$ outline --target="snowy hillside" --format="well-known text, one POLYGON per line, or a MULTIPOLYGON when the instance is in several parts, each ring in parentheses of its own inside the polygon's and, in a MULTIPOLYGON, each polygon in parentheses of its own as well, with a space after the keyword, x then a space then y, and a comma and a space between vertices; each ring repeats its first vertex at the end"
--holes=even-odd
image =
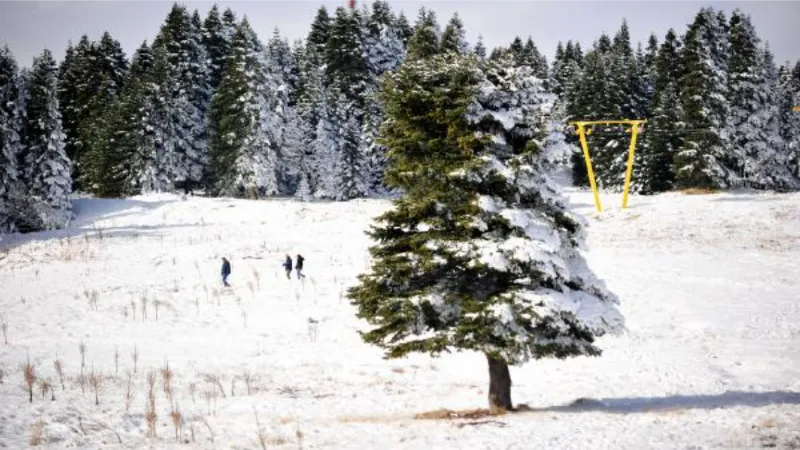
POLYGON ((619 211, 620 195, 604 194, 607 212, 595 214, 590 192, 569 191, 573 208, 588 217, 589 264, 620 298, 629 332, 600 340, 603 357, 540 361, 512 369, 514 402, 527 404, 533 411, 474 420, 416 420, 413 415, 442 408, 463 409, 485 407, 488 376, 484 356, 469 353, 388 361, 357 336, 361 326, 342 293, 368 263, 366 229, 372 218, 390 206, 386 201, 363 200, 340 203, 309 203, 148 196, 125 200, 77 200, 77 221, 68 230, 7 237, 0 244, 0 313, 7 324, 7 345, 0 345, 0 448, 24 449, 39 436, 43 448, 260 448, 259 431, 267 448, 414 448, 591 449, 800 447, 800 196, 745 192, 695 196, 673 193, 650 197, 632 196, 629 210, 619 211), (20 367, 28 355, 37 375, 55 385, 55 401, 36 388, 30 405, 20 367), (306 257, 306 282, 286 278, 280 266, 286 253, 306 257), (156 437, 148 437, 147 411, 148 372, 155 372, 156 437), (161 371, 167 364, 172 373, 170 394, 182 425, 178 444, 161 371), (81 343, 85 344, 85 374, 103 374, 96 406, 91 384, 81 388, 81 343), (221 290, 219 272, 223 255, 233 263, 232 290, 221 290), (64 366, 64 391, 53 364, 58 357, 64 366))

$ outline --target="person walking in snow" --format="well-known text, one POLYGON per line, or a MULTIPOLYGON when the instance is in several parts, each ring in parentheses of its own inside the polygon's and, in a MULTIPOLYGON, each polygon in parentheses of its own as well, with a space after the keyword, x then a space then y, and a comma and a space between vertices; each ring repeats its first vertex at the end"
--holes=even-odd
POLYGON ((230 287, 229 282, 228 284, 227 279, 230 275, 231 273, 231 266, 229 261, 224 257, 223 256, 222 261, 223 261, 221 271, 223 285, 226 287, 230 287))
POLYGON ((283 264, 283 266, 286 272, 287 279, 290 279, 290 275, 292 271, 292 260, 291 258, 287 253, 285 261, 283 264))
POLYGON ((304 261, 304 257, 302 255, 298 254, 296 258, 296 267, 297 277, 298 279, 305 278, 305 277, 302 273, 304 261))

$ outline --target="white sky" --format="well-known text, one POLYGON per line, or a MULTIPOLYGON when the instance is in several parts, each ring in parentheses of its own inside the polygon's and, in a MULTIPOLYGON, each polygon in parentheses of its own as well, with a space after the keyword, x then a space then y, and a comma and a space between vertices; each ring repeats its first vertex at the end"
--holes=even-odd
MULTIPOLYGON (((701 6, 712 6, 730 13, 737 7, 750 14, 760 37, 769 42, 778 63, 800 59, 800 2, 777 1, 764 2, 626 1, 611 2, 527 1, 389 1, 395 11, 404 10, 412 24, 421 6, 435 10, 442 26, 456 10, 463 19, 471 44, 481 34, 487 47, 506 45, 517 35, 533 38, 539 49, 551 59, 558 41, 577 40, 587 49, 602 31, 613 36, 623 18, 627 18, 633 42, 645 42, 651 32, 655 32, 660 41, 671 26, 681 35, 701 6)), ((0 1, 0 45, 7 43, 21 65, 29 66, 33 57, 46 47, 60 60, 69 40, 76 41, 85 33, 96 40, 105 29, 119 40, 129 58, 143 40, 152 41, 172 4, 168 1, 72 1, 68 2, 0 1)), ((324 3, 331 13, 337 6, 346 5, 346 1, 295 1, 218 1, 221 10, 230 6, 238 16, 246 15, 262 39, 268 38, 276 26, 291 40, 305 37, 318 7, 324 3)), ((189 1, 183 3, 205 15, 214 2, 189 1)))

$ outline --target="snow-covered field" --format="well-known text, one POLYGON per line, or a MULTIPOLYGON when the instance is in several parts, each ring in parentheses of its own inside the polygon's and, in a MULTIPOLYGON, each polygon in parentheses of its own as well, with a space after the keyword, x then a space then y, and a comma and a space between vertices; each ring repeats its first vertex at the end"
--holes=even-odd
POLYGON ((8 345, 0 345, 0 448, 21 449, 40 436, 44 448, 261 448, 257 418, 266 448, 553 449, 800 448, 800 194, 782 195, 743 192, 696 196, 674 193, 651 197, 632 196, 629 210, 619 210, 620 195, 603 195, 609 210, 597 215, 589 192, 569 190, 572 207, 590 220, 588 262, 620 298, 629 330, 623 337, 602 338, 603 357, 537 361, 512 369, 514 401, 532 407, 530 412, 473 420, 415 420, 414 414, 443 408, 458 409, 485 407, 488 373, 483 356, 464 352, 435 359, 421 355, 402 360, 386 360, 356 334, 362 326, 342 293, 367 263, 365 227, 390 204, 377 200, 308 204, 286 201, 255 201, 150 196, 128 200, 76 200, 77 221, 66 231, 7 237, 0 244, 0 313, 7 323, 8 345), (20 367, 29 355, 37 374, 56 385, 54 402, 37 391, 29 405, 20 367), (156 371, 156 438, 146 436, 147 372, 156 371), (172 373, 172 401, 181 412, 181 444, 177 443, 161 372, 167 363, 172 373), (286 278, 280 265, 285 254, 306 256, 306 282, 286 278), (80 388, 81 342, 85 347, 85 372, 104 374, 98 406, 90 387, 80 388), (232 290, 220 289, 220 258, 232 260, 232 290), (53 362, 63 361, 66 390, 62 390, 53 362), (133 396, 126 412, 127 373, 131 373, 133 396), (315 337, 309 319, 318 321, 315 337))

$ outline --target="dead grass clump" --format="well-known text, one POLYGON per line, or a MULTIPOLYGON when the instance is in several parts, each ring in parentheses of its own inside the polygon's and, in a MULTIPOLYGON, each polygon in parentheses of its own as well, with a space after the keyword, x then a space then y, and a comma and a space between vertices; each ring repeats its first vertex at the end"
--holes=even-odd
POLYGON ((35 384, 37 379, 36 375, 35 366, 31 363, 29 357, 26 362, 22 364, 21 368, 23 373, 24 383, 23 387, 29 396, 29 402, 32 403, 33 399, 33 393, 35 384))
POLYGON ((773 428, 777 427, 778 423, 776 419, 771 417, 760 420, 757 425, 760 428, 773 428))
POLYGON ((37 446, 41 445, 44 441, 44 425, 41 419, 38 419, 31 427, 31 434, 29 440, 29 446, 37 446))
POLYGON ((706 195, 715 194, 719 193, 719 189, 709 188, 688 188, 678 191, 685 195, 706 195))
POLYGON ((414 418, 418 420, 440 420, 463 419, 476 419, 499 416, 507 414, 507 411, 501 408, 493 408, 491 409, 480 408, 476 409, 466 410, 455 411, 457 410, 442 409, 415 414, 414 418))

